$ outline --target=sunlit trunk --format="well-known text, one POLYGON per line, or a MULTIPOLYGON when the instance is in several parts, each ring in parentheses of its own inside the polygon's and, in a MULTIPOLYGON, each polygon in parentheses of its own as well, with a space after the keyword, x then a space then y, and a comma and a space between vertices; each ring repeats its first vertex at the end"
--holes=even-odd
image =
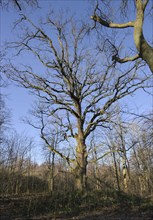
POLYGON ((146 61, 146 62, 149 66, 151 71, 153 72, 153 49, 147 42, 144 37, 143 32, 144 13, 143 5, 141 1, 139 0, 140 1, 136 1, 137 15, 136 20, 134 26, 134 38, 135 44, 141 58, 146 61))
POLYGON ((78 123, 78 134, 76 138, 77 143, 76 152, 76 166, 75 170, 76 182, 76 188, 80 191, 85 191, 87 186, 87 153, 86 148, 85 139, 83 131, 81 124, 82 123, 78 123))
POLYGON ((113 152, 114 168, 115 170, 116 179, 117 183, 117 187, 120 192, 120 188, 119 177, 118 170, 116 160, 115 152, 113 152))
POLYGON ((49 163, 49 173, 48 188, 49 192, 53 192, 54 188, 54 169, 55 163, 54 165, 55 158, 55 154, 53 151, 52 154, 51 163, 49 160, 50 165, 49 163))
MULTIPOLYGON (((126 163, 127 162, 123 161, 123 171, 122 169, 123 175, 123 183, 125 192, 126 192, 128 188, 127 177, 127 170, 126 163)), ((123 158, 123 160, 124 160, 124 159, 123 158)))

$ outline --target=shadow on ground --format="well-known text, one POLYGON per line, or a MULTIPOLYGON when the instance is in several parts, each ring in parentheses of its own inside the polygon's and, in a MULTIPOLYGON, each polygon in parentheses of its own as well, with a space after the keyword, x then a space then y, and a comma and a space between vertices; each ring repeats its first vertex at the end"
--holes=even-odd
POLYGON ((96 191, 88 193, 84 196, 82 196, 78 193, 70 193, 49 195, 47 194, 43 194, 15 196, 6 196, 0 197, 0 219, 3 220, 50 220, 54 219, 59 220, 68 220, 72 219, 85 220, 153 220, 153 201, 150 199, 146 199, 135 196, 129 195, 122 192, 113 191, 105 192, 98 192, 96 191))

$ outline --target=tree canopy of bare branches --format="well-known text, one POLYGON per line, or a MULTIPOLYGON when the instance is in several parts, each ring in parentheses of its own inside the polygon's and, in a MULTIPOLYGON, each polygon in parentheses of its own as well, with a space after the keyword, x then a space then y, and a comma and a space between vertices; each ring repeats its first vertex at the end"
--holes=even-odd
POLYGON ((20 36, 18 41, 8 44, 8 49, 13 48, 17 50, 17 57, 21 54, 33 54, 39 64, 44 68, 43 71, 34 70, 34 65, 27 65, 24 62, 20 67, 11 62, 7 65, 5 73, 14 81, 19 85, 30 90, 38 97, 39 103, 35 111, 40 123, 32 125, 40 130, 41 137, 52 151, 66 160, 68 164, 72 165, 73 170, 76 178, 76 184, 78 189, 82 190, 86 189, 87 179, 88 149, 87 140, 91 133, 99 127, 108 128, 115 114, 115 103, 134 92, 139 88, 148 87, 147 80, 151 77, 143 72, 139 71, 139 63, 131 65, 126 69, 116 69, 113 64, 108 63, 104 52, 98 53, 90 43, 85 24, 76 24, 72 19, 53 19, 50 15, 41 25, 37 25, 23 14, 20 21, 17 25, 24 24, 24 31, 20 36), (63 141, 73 140, 74 156, 63 154, 60 150, 53 148, 50 142, 48 128, 52 129, 52 124, 50 118, 61 127, 63 137, 63 141))

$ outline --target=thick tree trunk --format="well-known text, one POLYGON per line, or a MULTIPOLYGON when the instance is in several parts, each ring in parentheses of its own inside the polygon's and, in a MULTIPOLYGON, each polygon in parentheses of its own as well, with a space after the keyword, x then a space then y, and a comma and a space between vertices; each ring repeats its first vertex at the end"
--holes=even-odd
POLYGON ((140 52, 140 55, 143 60, 147 62, 145 63, 147 63, 149 67, 153 74, 153 47, 152 49, 145 40, 144 37, 142 40, 140 52))
POLYGON ((148 65, 151 71, 153 72, 153 49, 147 42, 144 37, 143 32, 144 15, 144 11, 143 4, 141 0, 137 1, 136 2, 137 14, 135 23, 134 24, 134 39, 136 47, 139 53, 139 55, 148 65))
POLYGON ((78 133, 77 141, 76 154, 76 164, 77 162, 75 170, 76 183, 76 187, 78 190, 83 192, 86 191, 87 185, 87 154, 86 149, 85 140, 83 136, 83 135, 78 133))
POLYGON ((143 31, 144 17, 145 9, 148 3, 147 0, 146 1, 140 0, 135 0, 136 8, 136 20, 121 24, 111 23, 113 22, 108 22, 107 20, 103 20, 103 18, 95 14, 92 16, 91 17, 94 21, 98 22, 102 25, 109 28, 123 28, 134 27, 134 39, 135 45, 137 49, 138 53, 136 56, 132 57, 128 57, 121 59, 117 57, 118 58, 115 58, 116 61, 122 63, 129 61, 135 60, 140 57, 147 63, 149 67, 153 74, 153 47, 149 45, 145 38, 144 39, 143 31))

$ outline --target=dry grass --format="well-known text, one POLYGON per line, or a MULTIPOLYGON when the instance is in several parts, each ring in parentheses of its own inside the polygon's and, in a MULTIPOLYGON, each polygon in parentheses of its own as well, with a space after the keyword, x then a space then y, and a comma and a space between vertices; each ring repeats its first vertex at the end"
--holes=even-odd
POLYGON ((123 193, 110 192, 106 194, 107 193, 101 192, 92 192, 84 197, 82 197, 78 194, 74 193, 62 195, 58 194, 52 195, 45 194, 20 196, 11 196, 3 198, 0 198, 0 219, 3 220, 49 220, 53 219, 60 220, 70 220, 74 219, 83 220, 153 220, 153 203, 150 199, 148 200, 137 197, 127 195, 123 193))

